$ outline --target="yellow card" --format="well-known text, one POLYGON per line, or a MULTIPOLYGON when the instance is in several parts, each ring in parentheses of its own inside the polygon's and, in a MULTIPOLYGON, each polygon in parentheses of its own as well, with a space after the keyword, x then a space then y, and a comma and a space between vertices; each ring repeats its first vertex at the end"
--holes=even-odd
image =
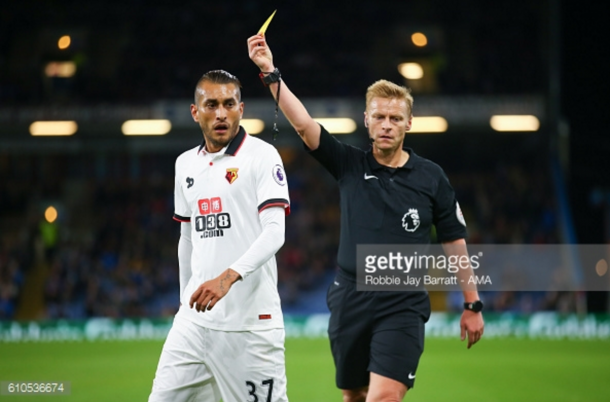
POLYGON ((275 14, 277 10, 275 10, 271 15, 265 22, 260 29, 258 33, 258 34, 263 35, 264 35, 269 25, 275 14))

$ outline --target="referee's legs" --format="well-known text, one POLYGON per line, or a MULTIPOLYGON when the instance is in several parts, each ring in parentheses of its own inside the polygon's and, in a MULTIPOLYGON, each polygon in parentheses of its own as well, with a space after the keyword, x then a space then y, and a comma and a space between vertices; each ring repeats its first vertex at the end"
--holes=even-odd
POLYGON ((370 373, 370 381, 368 393, 366 401, 369 402, 398 402, 402 401, 408 389, 406 385, 398 381, 378 374, 370 373))
POLYGON ((344 402, 398 402, 402 401, 408 389, 406 385, 398 381, 374 373, 370 373, 370 386, 357 389, 347 390, 342 390, 344 402))
POLYGON ((368 386, 362 388, 346 390, 347 389, 342 389, 343 399, 344 402, 364 402, 367 396, 368 386))

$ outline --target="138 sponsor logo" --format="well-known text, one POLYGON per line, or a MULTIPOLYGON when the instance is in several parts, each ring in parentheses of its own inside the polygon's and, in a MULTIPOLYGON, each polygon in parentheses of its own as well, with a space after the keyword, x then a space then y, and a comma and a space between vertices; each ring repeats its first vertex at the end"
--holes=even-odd
POLYGON ((224 236, 224 229, 229 229, 231 226, 231 218, 229 212, 222 212, 222 202, 220 197, 215 197, 198 200, 198 208, 201 215, 196 217, 195 224, 196 231, 201 233, 201 238, 221 237, 224 236))

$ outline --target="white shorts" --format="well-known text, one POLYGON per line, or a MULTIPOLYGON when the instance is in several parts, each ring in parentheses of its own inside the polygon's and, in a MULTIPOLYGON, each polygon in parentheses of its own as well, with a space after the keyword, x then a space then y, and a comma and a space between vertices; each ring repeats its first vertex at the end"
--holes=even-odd
POLYGON ((154 380, 149 402, 214 401, 233 402, 254 401, 265 402, 287 402, 284 350, 284 329, 275 329, 256 331, 230 332, 219 331, 201 327, 183 318, 176 317, 163 347, 154 380))

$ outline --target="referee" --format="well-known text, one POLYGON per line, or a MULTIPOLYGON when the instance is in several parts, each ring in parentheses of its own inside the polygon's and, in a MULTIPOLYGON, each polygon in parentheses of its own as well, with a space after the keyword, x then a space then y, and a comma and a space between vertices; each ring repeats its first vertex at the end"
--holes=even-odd
MULTIPOLYGON (((432 225, 436 227, 438 237, 447 255, 466 255, 466 225, 452 188, 442 169, 432 162, 417 155, 409 148, 403 148, 405 133, 411 129, 413 100, 408 89, 384 80, 377 81, 367 89, 365 119, 372 147, 366 152, 338 141, 312 119, 300 101, 288 88, 273 63, 272 54, 262 34, 248 38, 249 57, 261 69, 263 82, 269 86, 281 109, 310 152, 338 181, 341 199, 341 233, 337 260, 340 269, 328 292, 327 301, 330 311, 329 336, 336 369, 336 385, 343 391, 343 401, 400 401, 414 384, 418 363, 424 346, 424 325, 430 314, 430 304, 427 292, 356 291, 356 248, 358 244, 429 244, 432 225)), ((460 323, 462 340, 468 338, 468 349, 483 335, 482 305, 476 289, 464 290, 465 308, 460 323)))

